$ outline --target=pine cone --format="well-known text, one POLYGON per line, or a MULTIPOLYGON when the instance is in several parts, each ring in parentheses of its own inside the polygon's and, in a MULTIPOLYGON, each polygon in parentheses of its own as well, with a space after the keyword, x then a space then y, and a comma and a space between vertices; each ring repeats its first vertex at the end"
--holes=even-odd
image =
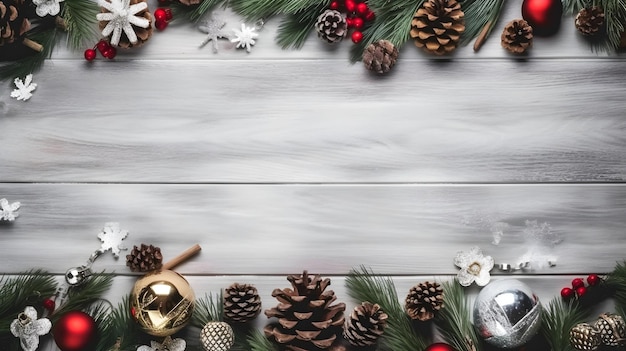
POLYGON ((257 290, 254 286, 247 284, 241 284, 235 283, 226 289, 225 288, 224 301, 224 316, 229 320, 235 322, 243 323, 251 321, 259 315, 261 308, 261 300, 257 290))
POLYGON ((327 42, 331 44, 338 43, 344 38, 347 33, 347 22, 345 17, 338 11, 329 9, 322 13, 317 19, 315 27, 319 37, 327 42))
POLYGON ((30 23, 24 15, 26 11, 23 0, 0 0, 0 46, 12 43, 18 38, 23 36, 30 28, 30 23))
POLYGON ((355 307, 349 319, 346 319, 343 336, 352 345, 358 347, 369 346, 375 344, 378 338, 383 334, 388 315, 381 310, 379 305, 366 302, 364 302, 360 305, 355 307))
POLYGON ((363 53, 363 61, 366 68, 371 71, 381 74, 389 72, 396 62, 398 57, 398 49, 390 41, 384 40, 380 40, 367 46, 363 53))
POLYGON ((533 29, 524 19, 516 19, 508 23, 503 30, 501 37, 501 46, 512 53, 519 54, 523 53, 532 46, 533 34, 533 29))
POLYGON ((588 8, 583 8, 577 15, 575 19, 575 25, 579 32, 585 35, 591 36, 597 34, 602 28, 604 26, 605 14, 602 9, 596 6, 588 8))
POLYGON ((203 346, 206 351, 227 351, 234 345, 234 332, 231 326, 224 322, 213 321, 206 324, 201 330, 200 339, 203 346))
POLYGON ((624 320, 620 315, 608 313, 601 314, 598 319, 594 324, 594 328, 597 330, 601 337, 603 344, 609 346, 621 346, 626 344, 626 324, 624 320))
POLYGON ((278 324, 266 326, 264 331, 266 336, 274 338, 285 350, 296 351, 313 351, 327 349, 333 344, 345 321, 343 314, 345 310, 345 303, 332 304, 337 298, 332 290, 325 291, 330 284, 330 279, 322 279, 319 275, 311 276, 305 270, 302 275, 291 275, 286 278, 291 284, 293 289, 275 289, 271 294, 280 302, 276 307, 266 310, 265 313, 268 318, 278 317, 278 324))
POLYGON ((598 349, 602 342, 600 335, 594 328, 594 327, 586 323, 580 323, 572 328, 570 332, 570 343, 572 347, 578 350, 594 350, 598 349))
POLYGON ((410 318, 414 320, 426 321, 432 319, 435 315, 435 313, 441 309, 443 305, 443 288, 437 283, 431 283, 427 281, 419 284, 411 288, 405 300, 405 309, 410 318))
POLYGON ((162 259, 163 259, 160 248, 150 245, 141 244, 141 247, 134 246, 130 253, 126 257, 126 265, 133 271, 146 272, 162 268, 162 259))
MULTIPOLYGON (((145 9, 135 14, 135 16, 140 18, 144 18, 148 20, 149 24, 146 28, 142 28, 136 25, 130 24, 137 37, 137 41, 133 43, 129 39, 125 32, 123 30, 119 42, 117 46, 124 48, 138 47, 144 44, 151 36, 153 31, 152 22, 152 16, 147 6, 145 9)), ((99 20, 99 27, 101 32, 109 22, 105 20, 99 20)), ((130 6, 143 2, 148 2, 145 0, 130 0, 130 6)), ((107 9, 101 6, 101 13, 110 13, 107 9)), ((111 0, 107 0, 105 1, 111 2, 111 0)), ((111 35, 108 36, 110 39, 111 35)))
POLYGON ((414 39, 416 46, 437 55, 443 55, 451 52, 455 50, 461 35, 465 31, 464 16, 461 6, 457 0, 427 0, 415 14, 411 24, 410 36, 414 39))

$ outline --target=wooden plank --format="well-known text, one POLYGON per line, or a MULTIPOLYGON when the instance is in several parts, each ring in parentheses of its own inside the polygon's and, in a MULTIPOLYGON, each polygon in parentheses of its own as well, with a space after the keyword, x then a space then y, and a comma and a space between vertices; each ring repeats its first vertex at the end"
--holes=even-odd
MULTIPOLYGON (((118 222, 131 233, 126 243, 130 246, 146 243, 161 246, 167 260, 197 242, 203 247, 202 253, 181 268, 181 272, 199 274, 277 274, 306 269, 326 274, 346 274, 353 266, 366 265, 383 274, 454 274, 457 270, 451 262, 456 253, 477 245, 498 262, 514 263, 530 252, 544 260, 557 259, 557 265, 540 273, 560 274, 611 271, 617 261, 623 261, 626 244, 623 238, 626 221, 626 187, 622 185, 291 185, 164 185, 82 184, 0 184, 0 196, 23 203, 20 217, 15 223, 0 226, 0 253, 4 272, 15 273, 34 267, 43 267, 55 273, 62 273, 70 267, 82 264, 101 245, 96 236, 106 222, 118 222), (499 238, 499 245, 491 244, 499 238)), ((98 259, 94 268, 126 272, 124 259, 117 261, 109 253, 98 259)))
POLYGON ((96 67, 76 66, 75 61, 52 61, 37 77, 38 91, 28 104, 10 100, 7 114, 0 119, 0 181, 53 182, 290 182, 602 182, 626 180, 626 124, 622 82, 614 77, 626 75, 626 60, 538 60, 528 64, 506 60, 469 60, 450 63, 422 61, 399 64, 396 73, 385 79, 377 79, 358 67, 323 61, 129 61, 96 67))

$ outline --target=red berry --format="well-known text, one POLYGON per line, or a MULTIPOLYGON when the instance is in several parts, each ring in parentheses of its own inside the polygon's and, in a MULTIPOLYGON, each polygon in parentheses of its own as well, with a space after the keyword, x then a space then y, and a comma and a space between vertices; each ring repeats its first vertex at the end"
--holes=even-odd
MULTIPOLYGON (((84 58, 88 61, 92 61, 96 58, 97 54, 96 50, 92 49, 86 49, 84 52, 84 58)), ((45 304, 45 301, 44 302, 45 304)))
MULTIPOLYGON (((43 307, 50 313, 51 313, 54 311, 55 307, 55 301, 51 299, 44 299, 42 303, 43 307)), ((88 49, 93 51, 95 56, 95 50, 91 49, 88 49)))
POLYGON ((354 0, 346 0, 345 3, 345 7, 348 13, 349 12, 354 12, 356 9, 356 2, 355 4, 354 0))
POLYGON ((356 12, 361 15, 365 15, 369 10, 369 8, 366 3, 362 2, 356 5, 356 12))
POLYGON ((340 7, 339 2, 337 1, 332 1, 330 4, 330 9, 334 10, 338 10, 340 7))
POLYGON ((590 286, 594 286, 598 284, 599 283, 601 279, 600 278, 597 274, 590 274, 587 278, 587 282, 590 286))
POLYGON ((117 53, 117 50, 113 47, 109 47, 102 55, 108 59, 114 59, 117 53))
POLYGON ((354 27, 354 23, 353 18, 348 17, 347 19, 346 17, 346 23, 348 28, 350 28, 354 27))
POLYGON ((168 21, 172 20, 173 16, 173 14, 171 8, 165 8, 165 10, 166 18, 164 18, 168 21))
POLYGON ((581 297, 585 295, 587 291, 587 288, 583 286, 576 288, 575 290, 578 297, 581 297))
POLYGON ((373 21, 375 18, 375 13, 373 11, 369 10, 365 15, 364 17, 366 21, 373 21))
POLYGON ((155 21, 166 21, 166 17, 167 17, 165 9, 161 8, 157 8, 154 12, 154 15, 155 21))
POLYGON ((573 297, 575 293, 576 292, 572 289, 568 287, 564 287, 561 291, 560 293, 562 298, 567 299, 569 299, 573 297))
POLYGON ((168 27, 168 22, 164 20, 163 21, 157 20, 155 22, 155 27, 159 30, 161 31, 168 27))
POLYGON ((108 42, 104 40, 100 40, 96 45, 101 54, 105 55, 104 54, 104 50, 105 51, 110 48, 111 48, 111 46, 108 42))
POLYGON ((356 44, 362 41, 363 37, 363 36, 362 32, 358 31, 354 31, 351 36, 352 41, 356 44))
POLYGON ((358 17, 357 17, 352 20, 353 27, 358 30, 360 30, 362 29, 364 25, 364 21, 362 18, 358 17))
POLYGON ((578 289, 579 287, 583 287, 585 286, 584 281, 580 278, 576 278, 572 280, 572 286, 574 289, 578 289))

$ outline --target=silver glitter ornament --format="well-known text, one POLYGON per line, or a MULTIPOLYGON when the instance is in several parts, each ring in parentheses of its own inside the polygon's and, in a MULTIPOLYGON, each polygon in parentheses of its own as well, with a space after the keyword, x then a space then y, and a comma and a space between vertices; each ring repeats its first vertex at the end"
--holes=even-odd
POLYGON ((480 292, 475 301, 473 315, 474 325, 480 335, 489 343, 500 348, 516 348, 528 342, 537 332, 540 326, 542 308, 538 298, 526 284, 514 279, 506 279, 490 283, 480 292))

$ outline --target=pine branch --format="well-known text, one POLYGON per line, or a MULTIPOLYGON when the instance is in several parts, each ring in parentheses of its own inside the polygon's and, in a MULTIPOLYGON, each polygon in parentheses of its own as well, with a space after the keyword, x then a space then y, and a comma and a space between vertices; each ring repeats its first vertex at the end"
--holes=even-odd
MULTIPOLYGON (((461 44, 465 45, 479 36, 484 37, 488 36, 496 24, 500 16, 504 1, 505 0, 465 0, 461 3, 465 16, 465 31, 461 38, 461 44)), ((481 42, 478 47, 482 44, 481 42)))
POLYGON ((22 78, 31 73, 33 73, 41 68, 46 58, 49 58, 53 50, 57 40, 57 28, 49 28, 43 29, 35 28, 28 33, 27 38, 43 45, 43 51, 41 52, 35 53, 19 60, 11 61, 0 65, 0 81, 17 78, 18 77, 22 78))
POLYGON ((191 324, 199 328, 203 328, 208 323, 212 321, 223 321, 223 293, 221 292, 216 296, 214 298, 213 294, 207 294, 204 298, 196 300, 196 305, 192 317, 191 324))
POLYGON ((321 2, 314 6, 310 7, 285 17, 280 24, 277 33, 276 41, 283 49, 287 49, 291 48, 296 49, 300 49, 304 44, 310 33, 313 29, 319 15, 327 5, 321 2))
POLYGON ((435 320, 438 329, 441 333, 447 343, 451 345, 455 350, 462 351, 479 351, 484 349, 484 345, 475 332, 472 322, 472 310, 469 301, 466 297, 465 292, 456 279, 452 281, 442 283, 444 295, 443 309, 440 311, 435 320))
POLYGON ((99 11, 99 7, 96 2, 88 0, 65 0, 61 15, 66 23, 68 36, 68 44, 71 49, 77 50, 93 44, 97 40, 96 22, 96 16, 99 11))
POLYGON ((132 320, 128 311, 129 301, 130 298, 128 294, 122 300, 99 324, 100 337, 96 346, 96 351, 109 351, 117 347, 121 350, 136 350, 140 342, 140 338, 143 334, 140 329, 137 323, 132 320))
POLYGON ((48 298, 54 294, 56 290, 56 281, 52 275, 41 270, 33 270, 15 277, 1 277, 0 282, 0 333, 5 333, 9 332, 9 326, 19 313, 23 312, 26 306, 32 306, 36 308, 40 308, 42 301, 48 298))
POLYGON ((50 318, 53 323, 54 323, 67 312, 78 310, 84 310, 88 308, 93 304, 101 300, 103 294, 109 290, 113 280, 113 275, 97 274, 89 279, 84 285, 70 288, 68 295, 67 302, 52 314, 50 318))
POLYGON ((550 346, 552 351, 572 351, 569 340, 569 334, 572 327, 579 323, 584 321, 587 316, 587 311, 580 306, 576 301, 564 302, 562 298, 556 296, 548 305, 542 314, 541 333, 547 341, 550 346))
POLYGON ((179 2, 174 2, 170 5, 172 10, 174 19, 180 19, 180 18, 188 20, 188 21, 197 22, 205 16, 208 12, 212 11, 217 7, 221 5, 224 7, 227 0, 203 0, 200 4, 191 6, 185 5, 179 2))
POLYGON ((248 350, 253 351, 278 351, 278 349, 271 340, 265 337, 265 335, 260 330, 254 330, 249 336, 246 341, 249 347, 248 350))
POLYGON ((376 276, 371 271, 364 267, 361 267, 357 270, 352 270, 346 278, 346 285, 350 296, 355 300, 360 302, 366 301, 380 305, 382 310, 388 315, 387 326, 385 332, 381 338, 381 346, 382 350, 396 351, 407 351, 422 350, 426 348, 428 344, 424 337, 417 334, 413 328, 412 323, 398 300, 398 295, 391 277, 376 276))
POLYGON ((609 288, 613 290, 613 296, 617 310, 621 310, 626 311, 626 261, 617 264, 615 268, 606 278, 605 283, 609 288))
POLYGON ((363 52, 368 45, 378 40, 384 39, 389 41, 399 48, 405 44, 410 38, 411 22, 415 13, 423 4, 424 0, 396 0, 392 1, 386 0, 372 0, 367 3, 377 16, 371 26, 363 31, 363 40, 351 48, 351 60, 353 63, 361 60, 363 52))
POLYGON ((594 0, 590 1, 584 0, 563 0, 564 13, 570 15, 576 14, 582 9, 589 5, 598 6, 604 10, 605 16, 605 27, 606 35, 594 39, 590 38, 592 45, 595 49, 605 51, 618 49, 620 45, 621 35, 624 32, 626 24, 626 0, 594 0))

